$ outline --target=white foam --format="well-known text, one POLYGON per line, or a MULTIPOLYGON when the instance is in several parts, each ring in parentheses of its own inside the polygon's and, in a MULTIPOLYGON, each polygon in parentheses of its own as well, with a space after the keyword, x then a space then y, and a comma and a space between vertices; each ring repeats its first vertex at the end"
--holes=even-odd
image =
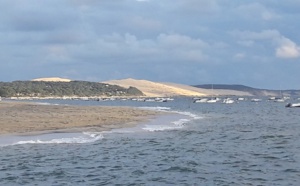
POLYGON ((100 133, 82 132, 84 133, 54 133, 44 134, 32 136, 14 136, 6 137, 6 143, 0 144, 0 146, 20 145, 23 144, 75 144, 90 143, 103 139, 103 135, 100 133))
POLYGON ((182 126, 182 127, 187 123, 191 121, 190 119, 180 119, 180 120, 172 122, 174 125, 178 126, 182 126))
POLYGON ((141 107, 139 108, 145 109, 159 111, 165 111, 170 113, 174 113, 177 115, 162 116, 157 119, 154 120, 148 124, 143 126, 142 129, 148 131, 154 132, 156 131, 173 130, 177 130, 182 128, 187 125, 187 124, 193 120, 203 119, 203 117, 193 113, 189 112, 175 111, 168 107, 141 107))
POLYGON ((172 112, 184 115, 188 116, 195 120, 201 119, 205 118, 204 117, 194 114, 190 112, 184 112, 176 111, 172 111, 172 112))
POLYGON ((54 104, 55 103, 42 102, 35 102, 36 104, 43 105, 56 105, 54 106, 61 105, 56 103, 54 104))
POLYGON ((154 132, 158 131, 173 130, 180 129, 183 127, 179 126, 173 126, 157 125, 153 126, 155 125, 145 125, 145 127, 143 129, 147 131, 154 132))
POLYGON ((175 113, 188 116, 196 120, 199 119, 203 119, 203 117, 192 113, 190 112, 186 112, 170 110, 172 109, 169 107, 138 107, 140 108, 149 110, 162 111, 166 111, 171 113, 175 113))
POLYGON ((166 107, 138 107, 140 108, 150 110, 160 111, 164 111, 168 110, 168 111, 172 108, 166 107))

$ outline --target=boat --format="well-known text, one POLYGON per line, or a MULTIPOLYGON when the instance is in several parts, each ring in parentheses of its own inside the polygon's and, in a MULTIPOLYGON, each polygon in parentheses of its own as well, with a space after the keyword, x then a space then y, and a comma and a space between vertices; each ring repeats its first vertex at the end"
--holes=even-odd
POLYGON ((289 103, 284 107, 292 108, 296 107, 300 107, 300 103, 289 103))
MULTIPOLYGON (((207 100, 206 104, 207 103, 215 103, 221 100, 220 98, 216 97, 213 98, 213 97, 211 99, 207 100)), ((211 86, 212 96, 213 96, 213 83, 211 86)))
POLYGON ((278 98, 279 97, 275 97, 274 102, 286 102, 284 101, 288 99, 288 98, 283 96, 281 89, 280 91, 280 97, 278 98))
POLYGON ((276 97, 274 96, 270 97, 268 97, 270 98, 267 100, 272 101, 276 100, 276 97))
POLYGON ((195 98, 194 103, 205 103, 209 100, 206 98, 202 98, 200 99, 196 99, 195 98))
POLYGON ((251 99, 251 102, 261 102, 263 100, 260 99, 255 98, 251 99))
POLYGON ((285 102, 285 99, 283 98, 275 98, 274 102, 285 102))
POLYGON ((230 98, 227 98, 223 100, 223 103, 227 104, 231 104, 235 102, 234 100, 230 98))
POLYGON ((206 102, 209 103, 215 103, 219 100, 215 99, 210 99, 206 102))

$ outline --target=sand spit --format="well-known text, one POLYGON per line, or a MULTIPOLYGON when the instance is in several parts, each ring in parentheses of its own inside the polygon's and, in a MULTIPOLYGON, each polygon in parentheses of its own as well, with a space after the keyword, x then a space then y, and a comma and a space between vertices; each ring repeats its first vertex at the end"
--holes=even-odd
POLYGON ((0 134, 30 133, 51 131, 54 130, 61 130, 73 132, 78 131, 82 131, 82 128, 85 128, 85 131, 107 131, 116 128, 120 128, 131 127, 150 118, 160 114, 160 112, 124 107, 82 106, 47 105, 15 102, 0 102, 0 134))

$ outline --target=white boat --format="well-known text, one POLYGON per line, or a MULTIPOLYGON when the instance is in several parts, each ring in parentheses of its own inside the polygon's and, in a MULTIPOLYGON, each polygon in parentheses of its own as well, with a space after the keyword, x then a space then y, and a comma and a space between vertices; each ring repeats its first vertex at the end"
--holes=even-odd
POLYGON ((260 99, 255 98, 251 99, 251 102, 261 102, 263 100, 260 99))
POLYGON ((270 96, 268 100, 276 100, 276 97, 274 96, 271 97, 270 96))
POLYGON ((209 103, 215 103, 220 100, 214 98, 212 99, 210 99, 206 102, 209 103))
POLYGON ((223 100, 223 103, 227 104, 231 104, 235 102, 234 100, 230 98, 227 98, 223 100))
MULTIPOLYGON (((206 101, 208 102, 205 103, 215 103, 221 100, 220 98, 215 97, 213 98, 212 98, 206 101)), ((211 90, 212 92, 212 96, 213 94, 213 84, 210 86, 212 86, 211 90)))
POLYGON ((279 98, 277 98, 273 101, 276 102, 285 102, 285 99, 279 98))
POLYGON ((285 106, 291 108, 297 107, 300 107, 300 103, 289 103, 285 106))
POLYGON ((201 98, 203 99, 198 99, 194 100, 194 103, 205 103, 209 100, 206 98, 201 98))

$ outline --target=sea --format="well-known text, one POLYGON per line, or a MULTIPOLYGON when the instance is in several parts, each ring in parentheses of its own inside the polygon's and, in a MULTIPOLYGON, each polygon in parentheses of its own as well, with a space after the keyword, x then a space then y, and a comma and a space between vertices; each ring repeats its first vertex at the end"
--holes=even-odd
POLYGON ((0 136, 0 185, 31 185, 55 186, 78 185, 133 185, 159 186, 170 185, 222 185, 239 186, 243 185, 252 186, 262 185, 283 186, 295 186, 300 185, 300 108, 285 108, 285 103, 278 103, 262 98, 262 102, 251 102, 250 100, 236 101, 232 104, 216 103, 194 103, 193 98, 181 97, 175 97, 173 101, 161 102, 142 102, 130 100, 92 101, 68 100, 49 100, 37 101, 42 104, 115 106, 125 106, 162 111, 166 114, 142 123, 132 128, 126 128, 103 132, 88 132, 70 133, 56 132, 44 134, 24 136, 0 136))

